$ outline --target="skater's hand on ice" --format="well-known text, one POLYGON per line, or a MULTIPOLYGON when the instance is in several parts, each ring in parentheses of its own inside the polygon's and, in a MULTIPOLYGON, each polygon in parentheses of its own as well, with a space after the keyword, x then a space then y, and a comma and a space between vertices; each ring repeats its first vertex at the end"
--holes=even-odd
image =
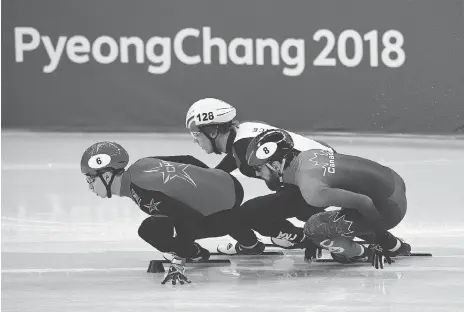
POLYGON ((319 246, 312 242, 309 241, 306 243, 305 256, 304 258, 305 262, 309 262, 322 257, 322 247, 319 246))
POLYGON ((384 267, 384 261, 391 265, 392 261, 393 262, 388 253, 388 250, 380 245, 381 244, 375 244, 377 245, 373 245, 369 246, 369 248, 372 252, 372 266, 373 266, 377 269, 381 268, 382 270, 384 267))
POLYGON ((191 283, 191 282, 185 275, 185 259, 178 258, 174 258, 171 263, 171 265, 169 269, 167 274, 161 284, 165 284, 169 281, 171 280, 172 284, 172 285, 176 285, 178 281, 182 286, 185 283, 191 283))

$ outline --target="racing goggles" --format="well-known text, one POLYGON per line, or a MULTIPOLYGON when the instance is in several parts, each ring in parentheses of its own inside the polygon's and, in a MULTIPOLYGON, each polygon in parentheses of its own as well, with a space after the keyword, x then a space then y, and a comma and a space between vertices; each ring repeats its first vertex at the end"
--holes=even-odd
POLYGON ((197 140, 199 135, 202 133, 199 131, 190 131, 190 133, 195 140, 197 140))
POLYGON ((96 176, 94 175, 86 175, 86 180, 88 184, 93 184, 91 183, 95 182, 96 176))

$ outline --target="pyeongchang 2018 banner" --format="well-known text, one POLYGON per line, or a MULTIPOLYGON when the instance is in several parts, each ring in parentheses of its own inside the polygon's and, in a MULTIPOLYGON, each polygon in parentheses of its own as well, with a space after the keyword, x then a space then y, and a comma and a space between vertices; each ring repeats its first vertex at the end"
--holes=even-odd
POLYGON ((203 97, 218 97, 237 107, 239 119, 260 119, 290 129, 309 131, 391 132, 398 133, 454 133, 462 131, 464 124, 464 22, 462 1, 452 0, 394 1, 237 1, 231 2, 209 1, 129 1, 109 0, 96 1, 45 0, 41 1, 10 0, 3 2, 2 25, 2 127, 39 130, 83 131, 182 131, 185 113, 191 103, 203 97))

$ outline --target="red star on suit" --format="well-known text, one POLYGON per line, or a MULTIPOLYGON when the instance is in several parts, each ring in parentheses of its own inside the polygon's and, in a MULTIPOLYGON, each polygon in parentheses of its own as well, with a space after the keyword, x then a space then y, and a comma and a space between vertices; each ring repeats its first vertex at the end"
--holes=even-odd
POLYGON ((159 213, 158 205, 162 204, 161 203, 161 201, 157 202, 153 201, 155 200, 153 198, 150 202, 150 203, 143 205, 143 206, 149 210, 149 213, 152 213, 154 211, 158 211, 159 213))
POLYGON ((196 183, 185 170, 191 165, 171 163, 166 161, 161 161, 158 167, 153 168, 142 171, 148 173, 154 172, 158 172, 162 174, 163 178, 163 183, 165 184, 174 179, 179 178, 187 182, 196 187, 197 187, 196 183))

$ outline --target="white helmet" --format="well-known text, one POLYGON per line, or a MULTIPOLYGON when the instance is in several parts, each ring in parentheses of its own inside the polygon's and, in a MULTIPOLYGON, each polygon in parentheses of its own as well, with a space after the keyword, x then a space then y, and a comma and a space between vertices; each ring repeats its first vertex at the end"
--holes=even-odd
POLYGON ((199 131, 199 127, 203 126, 210 125, 222 124, 230 122, 235 118, 236 114, 236 109, 229 104, 221 100, 213 98, 205 98, 195 102, 189 109, 186 116, 186 128, 193 132, 199 131))

